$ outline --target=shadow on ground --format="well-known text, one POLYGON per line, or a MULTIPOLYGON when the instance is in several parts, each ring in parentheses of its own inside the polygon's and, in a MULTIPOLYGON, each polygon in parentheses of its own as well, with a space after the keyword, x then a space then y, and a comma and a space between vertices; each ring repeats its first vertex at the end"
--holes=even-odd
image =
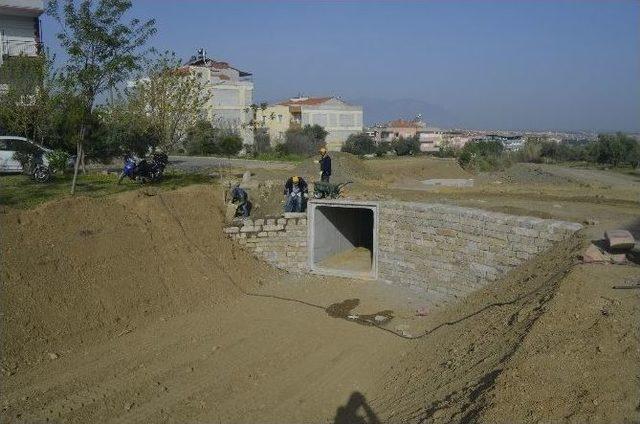
POLYGON ((368 404, 364 395, 358 391, 354 391, 345 405, 337 408, 334 420, 334 424, 382 424, 375 413, 368 404))

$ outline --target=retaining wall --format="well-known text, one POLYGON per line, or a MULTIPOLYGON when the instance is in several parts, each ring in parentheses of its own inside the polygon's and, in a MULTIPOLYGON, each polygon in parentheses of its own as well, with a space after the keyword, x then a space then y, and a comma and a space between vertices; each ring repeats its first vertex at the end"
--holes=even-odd
POLYGON ((265 260, 276 267, 295 273, 307 272, 308 251, 307 244, 307 224, 306 213, 301 214, 287 214, 279 218, 255 219, 256 220, 247 219, 233 224, 224 229, 225 233, 258 257, 265 260))
POLYGON ((432 298, 445 300, 462 296, 498 278, 524 261, 550 247, 555 242, 565 239, 581 228, 580 224, 529 217, 523 217, 447 205, 398 202, 380 202, 379 245, 378 259, 379 263, 379 279, 394 284, 399 284, 417 290, 430 292, 432 298))

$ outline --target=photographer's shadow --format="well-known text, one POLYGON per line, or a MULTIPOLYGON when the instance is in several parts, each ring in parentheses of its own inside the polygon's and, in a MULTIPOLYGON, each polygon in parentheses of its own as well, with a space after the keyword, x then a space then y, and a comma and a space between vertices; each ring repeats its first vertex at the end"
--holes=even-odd
POLYGON ((334 424, 381 424, 381 422, 367 403, 365 397, 359 392, 353 392, 350 397, 346 405, 337 408, 334 420, 334 424))

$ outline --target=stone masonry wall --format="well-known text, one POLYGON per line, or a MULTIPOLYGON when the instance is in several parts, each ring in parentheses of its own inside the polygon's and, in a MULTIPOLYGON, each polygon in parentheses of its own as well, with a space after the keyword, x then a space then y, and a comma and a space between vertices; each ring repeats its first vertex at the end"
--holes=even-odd
POLYGON ((300 214, 286 214, 280 218, 254 219, 256 220, 247 219, 240 222, 236 222, 224 229, 225 233, 253 253, 257 257, 265 260, 275 266, 290 272, 299 273, 307 271, 307 259, 308 255, 307 244, 307 224, 306 213, 300 214))
POLYGON ((528 217, 523 217, 447 205, 398 202, 380 202, 379 243, 379 279, 394 284, 398 284, 421 291, 428 291, 435 300, 451 300, 466 294, 497 278, 536 254, 548 248, 555 242, 565 239, 582 227, 578 224, 528 217))

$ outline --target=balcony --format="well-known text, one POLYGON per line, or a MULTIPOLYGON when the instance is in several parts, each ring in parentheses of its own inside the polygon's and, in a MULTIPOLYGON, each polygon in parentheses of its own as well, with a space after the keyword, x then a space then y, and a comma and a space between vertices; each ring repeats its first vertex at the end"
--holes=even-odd
POLYGON ((42 45, 34 40, 14 39, 6 37, 2 38, 0 35, 0 65, 4 59, 8 57, 23 56, 35 57, 40 53, 42 45))

